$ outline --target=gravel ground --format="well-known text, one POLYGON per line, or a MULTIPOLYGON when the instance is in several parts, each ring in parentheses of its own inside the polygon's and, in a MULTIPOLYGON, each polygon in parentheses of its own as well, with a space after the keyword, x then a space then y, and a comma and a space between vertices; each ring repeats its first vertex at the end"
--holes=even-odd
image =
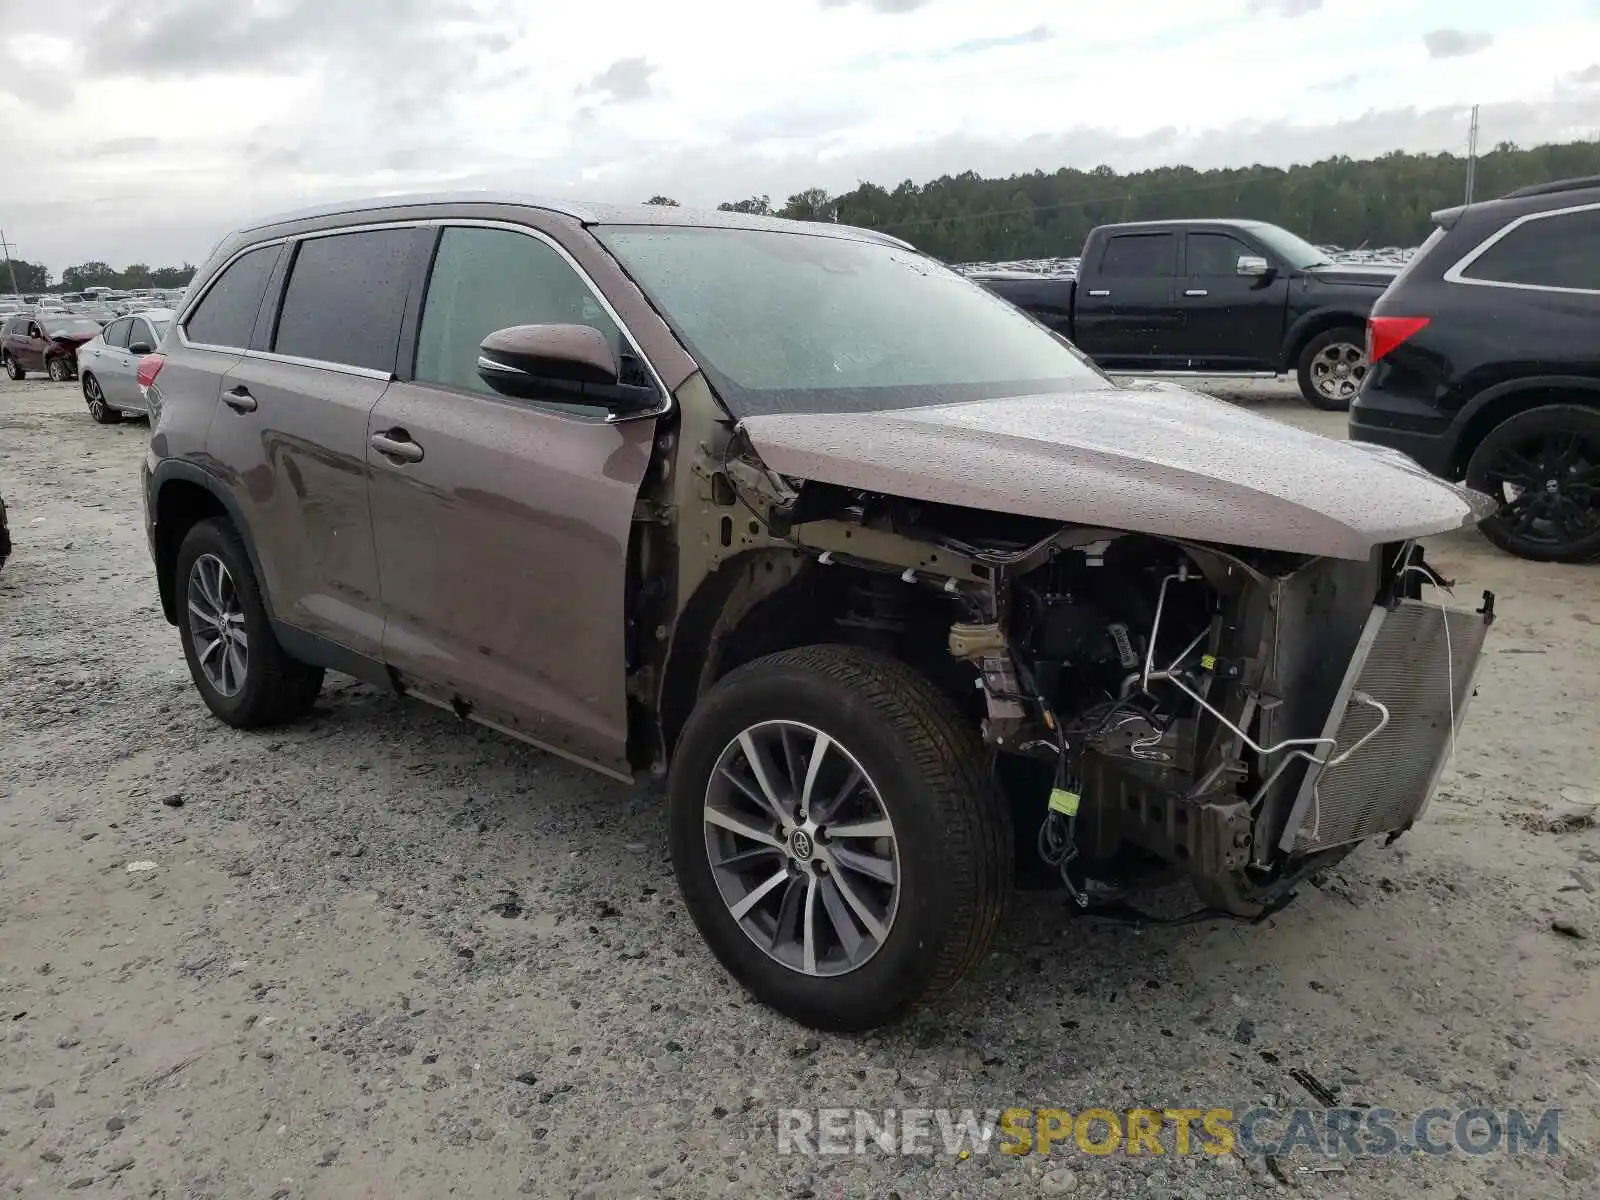
MULTIPOLYGON (((136 469, 147 427, 92 425, 73 386, 0 383, 0 477, 17 547, 0 583, 0 1187, 20 1194, 194 1197, 680 1196, 901 1197, 1075 1194, 1195 1198, 1287 1192, 1323 1197, 1595 1196, 1600 1086, 1600 831, 1538 832, 1551 813, 1600 789, 1600 573, 1512 561, 1469 534, 1442 539, 1431 554, 1469 597, 1493 587, 1502 613, 1455 764, 1424 824, 1392 848, 1369 845, 1267 924, 1129 931, 1072 920, 1061 895, 1021 895, 996 952, 969 984, 900 1027, 859 1038, 817 1037, 748 1002, 713 963, 674 894, 659 790, 625 788, 428 709, 333 676, 312 719, 279 732, 239 734, 211 719, 190 685, 174 631, 162 621, 140 524, 136 469), (1561 1155, 1344 1160, 1342 1173, 1302 1173, 1308 1159, 954 1155, 780 1157, 774 1130, 779 1107, 1288 1106, 1316 1103, 1289 1070, 1305 1069, 1349 1102, 1395 1107, 1563 1107, 1561 1155)), ((1277 386, 1228 393, 1285 419, 1336 434, 1341 420, 1300 407, 1277 386)))

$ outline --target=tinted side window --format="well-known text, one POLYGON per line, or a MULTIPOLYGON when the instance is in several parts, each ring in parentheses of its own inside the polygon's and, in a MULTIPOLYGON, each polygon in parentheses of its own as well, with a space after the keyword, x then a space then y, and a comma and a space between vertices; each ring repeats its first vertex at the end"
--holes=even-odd
POLYGON ((282 246, 274 245, 252 250, 234 260, 205 294, 195 311, 183 325, 190 342, 243 349, 248 347, 270 275, 282 250, 282 246))
POLYGON ((155 334, 147 321, 137 320, 132 323, 128 336, 128 342, 129 346, 142 343, 154 347, 159 344, 159 339, 155 334))
POLYGON ((1258 253, 1231 235, 1216 233, 1191 233, 1187 234, 1186 247, 1186 274, 1191 277, 1210 277, 1233 276, 1237 274, 1237 261, 1239 257, 1258 253))
POLYGON ((1176 274, 1177 254, 1177 237, 1171 233, 1153 234, 1124 234, 1112 236, 1108 244, 1101 262, 1101 274, 1114 277, 1147 278, 1171 277, 1176 274))
POLYGON ((289 277, 273 349, 280 354, 389 372, 393 370, 406 293, 414 230, 405 227, 311 238, 300 243, 289 277))
POLYGON ((1600 207, 1571 213, 1528 220, 1497 241, 1462 274, 1465 278, 1540 286, 1600 291, 1600 207))
MULTIPOLYGON (((495 330, 523 324, 560 323, 591 325, 605 335, 620 363, 626 350, 619 330, 580 276, 554 248, 531 236, 503 229, 456 227, 443 230, 430 278, 419 334, 415 372, 415 380, 494 395, 476 372, 481 340, 495 330)), ((625 382, 645 383, 645 378, 628 379, 624 370, 625 382)))
POLYGON ((103 329, 103 336, 107 345, 126 349, 129 343, 129 336, 132 322, 127 319, 114 321, 103 329))

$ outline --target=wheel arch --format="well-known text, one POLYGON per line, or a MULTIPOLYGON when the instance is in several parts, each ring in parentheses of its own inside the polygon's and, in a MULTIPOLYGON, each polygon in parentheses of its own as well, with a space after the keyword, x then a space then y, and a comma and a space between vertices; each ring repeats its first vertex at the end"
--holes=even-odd
POLYGON ((177 624, 177 599, 173 574, 179 549, 190 529, 201 521, 216 517, 225 518, 238 534, 246 549, 264 607, 271 618, 273 609, 263 581, 265 577, 247 526, 235 502, 211 475, 193 464, 168 461, 155 468, 150 488, 152 525, 151 543, 163 613, 169 624, 177 624))
POLYGON ((1322 308, 1303 315, 1297 319, 1286 334, 1280 356, 1279 369, 1285 373, 1297 370, 1301 354, 1312 339, 1331 330, 1346 327, 1364 331, 1367 315, 1340 308, 1322 308))
POLYGON ((1449 467, 1456 478, 1462 477, 1473 453, 1494 428, 1519 413, 1553 405, 1570 404, 1600 410, 1600 379, 1578 376, 1547 375, 1506 381, 1484 389, 1465 405, 1456 422, 1457 432, 1449 467))

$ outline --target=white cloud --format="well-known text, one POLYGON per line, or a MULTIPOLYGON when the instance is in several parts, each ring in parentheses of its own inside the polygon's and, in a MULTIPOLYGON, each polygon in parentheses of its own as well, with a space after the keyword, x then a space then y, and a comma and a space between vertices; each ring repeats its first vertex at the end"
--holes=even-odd
POLYGON ((23 255, 60 267, 94 257, 119 262, 197 260, 228 227, 250 216, 355 194, 482 186, 602 199, 640 199, 659 192, 699 205, 765 192, 776 200, 810 185, 844 191, 863 178, 888 185, 971 169, 990 174, 1105 162, 1122 170, 1179 161, 1205 166, 1463 146, 1468 105, 1483 103, 1483 140, 1531 142, 1600 133, 1588 76, 1600 38, 1600 0, 1547 0, 1518 12, 1486 0, 1218 0, 1203 10, 1179 0, 1129 0, 1067 9, 1050 0, 782 0, 755 6, 744 0, 593 0, 582 6, 526 5, 514 0, 204 0, 52 0, 49 31, 12 38, 0 89, 7 167, 0 175, 0 218, 23 255))

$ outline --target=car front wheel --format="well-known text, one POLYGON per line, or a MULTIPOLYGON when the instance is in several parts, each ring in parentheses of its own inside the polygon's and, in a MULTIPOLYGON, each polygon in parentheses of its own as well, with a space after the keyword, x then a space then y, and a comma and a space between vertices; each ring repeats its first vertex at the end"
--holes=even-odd
POLYGON ((1576 405, 1549 405, 1520 413, 1492 429, 1472 454, 1466 473, 1467 485, 1496 499, 1499 509, 1480 524, 1480 530, 1493 544, 1519 557, 1537 561, 1584 562, 1600 556, 1600 410, 1576 405))
POLYGON ((122 412, 107 404, 99 381, 91 374, 85 373, 82 378, 82 388, 89 413, 94 421, 101 424, 116 424, 122 420, 122 412))
POLYGON ((1302 396, 1309 404, 1326 411, 1343 411, 1348 410, 1368 372, 1364 332, 1357 327, 1328 330, 1314 337, 1303 349, 1298 362, 1297 377, 1302 396))
POLYGON ((885 1024, 958 981, 986 954, 1011 888, 1013 863, 1009 814, 992 784, 987 756, 972 722, 929 680, 893 658, 852 646, 813 646, 776 653, 733 671, 710 691, 693 713, 676 748, 669 780, 670 836, 675 871, 690 913, 718 960, 761 1001, 805 1025, 841 1032, 885 1024))
POLYGON ((185 537, 177 556, 174 582, 180 638, 193 681, 208 707, 221 720, 238 728, 258 728, 293 721, 310 711, 321 687, 324 671, 290 659, 274 636, 245 547, 232 526, 219 518, 198 522, 185 537))
POLYGON ((73 373, 73 368, 67 360, 59 356, 49 360, 47 364, 47 374, 49 379, 54 382, 65 382, 71 380, 73 373))

